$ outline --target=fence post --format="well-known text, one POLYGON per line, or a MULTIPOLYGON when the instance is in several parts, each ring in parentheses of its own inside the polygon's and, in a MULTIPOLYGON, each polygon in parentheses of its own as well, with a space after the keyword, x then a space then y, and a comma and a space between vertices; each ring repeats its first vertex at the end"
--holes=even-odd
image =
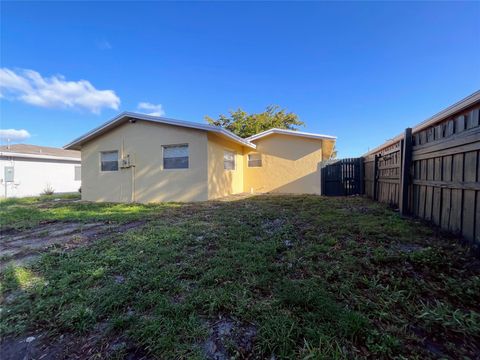
POLYGON ((408 192, 410 183, 410 176, 412 156, 412 129, 408 127, 405 131, 402 150, 402 156, 400 190, 400 213, 403 215, 407 215, 409 212, 409 208, 408 204, 409 194, 408 192))
POLYGON ((377 191, 377 185, 378 187, 377 180, 378 162, 379 155, 375 154, 374 157, 373 176, 372 180, 373 179, 372 183, 373 189, 372 194, 373 192, 373 197, 372 195, 373 200, 377 200, 377 195, 376 197, 377 191))
POLYGON ((320 169, 321 183, 321 189, 320 193, 321 195, 325 195, 325 180, 326 170, 326 166, 325 166, 320 169))
POLYGON ((359 169, 359 182, 360 180, 359 187, 359 193, 362 195, 364 195, 365 191, 364 186, 364 159, 365 158, 361 157, 357 159, 357 161, 359 169))

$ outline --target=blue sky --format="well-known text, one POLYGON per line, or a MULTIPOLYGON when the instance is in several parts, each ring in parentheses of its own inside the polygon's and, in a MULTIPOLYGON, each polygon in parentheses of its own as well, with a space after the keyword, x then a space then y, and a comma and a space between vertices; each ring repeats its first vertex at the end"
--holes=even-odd
POLYGON ((240 107, 249 112, 262 111, 268 104, 276 104, 300 115, 307 126, 301 130, 338 136, 339 156, 357 156, 450 105, 480 88, 480 2, 328 3, 271 2, 225 3, 86 2, 82 3, 1 2, 1 54, 0 103, 1 129, 25 130, 32 136, 23 142, 59 147, 124 110, 164 114, 168 117, 201 122, 205 115, 215 116, 240 107))

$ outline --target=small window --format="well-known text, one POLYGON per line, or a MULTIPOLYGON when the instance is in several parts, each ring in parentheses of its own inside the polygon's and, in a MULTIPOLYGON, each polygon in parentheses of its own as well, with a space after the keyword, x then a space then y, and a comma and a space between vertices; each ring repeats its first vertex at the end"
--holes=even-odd
POLYGON ((188 144, 184 144, 182 145, 169 145, 163 146, 163 169, 187 169, 189 166, 189 157, 188 144))
POLYGON ((101 170, 102 172, 113 171, 118 171, 118 151, 108 151, 106 152, 101 152, 101 170))
POLYGON ((248 167, 262 167, 262 161, 261 154, 257 153, 250 153, 252 154, 248 154, 248 167))
POLYGON ((235 153, 231 151, 225 150, 224 153, 224 169, 227 170, 235 170, 235 153))
POLYGON ((74 181, 80 181, 81 179, 81 166, 75 166, 74 169, 74 181))

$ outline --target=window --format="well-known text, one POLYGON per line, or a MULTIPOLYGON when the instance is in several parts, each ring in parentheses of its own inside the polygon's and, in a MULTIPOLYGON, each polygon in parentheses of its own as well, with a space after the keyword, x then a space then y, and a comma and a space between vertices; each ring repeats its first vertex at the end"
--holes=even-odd
POLYGON ((235 153, 231 151, 225 150, 224 151, 224 169, 227 170, 235 170, 235 153))
POLYGON ((189 166, 189 157, 188 144, 184 144, 182 145, 169 145, 163 146, 163 169, 187 169, 189 166))
POLYGON ((262 167, 262 161, 261 154, 257 153, 250 153, 252 154, 248 154, 248 167, 262 167))
POLYGON ((74 181, 80 181, 81 179, 81 166, 75 166, 74 169, 74 181))
POLYGON ((101 170, 102 172, 113 171, 118 171, 118 151, 107 151, 105 152, 101 152, 101 170))

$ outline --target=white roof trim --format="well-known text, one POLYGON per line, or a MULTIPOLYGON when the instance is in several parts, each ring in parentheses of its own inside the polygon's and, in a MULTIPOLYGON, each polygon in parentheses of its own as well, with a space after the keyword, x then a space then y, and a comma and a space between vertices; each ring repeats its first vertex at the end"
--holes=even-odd
POLYGON ((65 144, 64 149, 74 149, 83 143, 99 135, 116 126, 128 118, 130 118, 147 121, 172 125, 208 131, 220 134, 231 139, 233 141, 245 146, 255 149, 256 145, 236 135, 229 131, 222 128, 210 125, 167 118, 129 112, 124 112, 109 121, 90 131, 66 145, 65 144))
MULTIPOLYGON (((450 106, 429 118, 420 123, 412 128, 412 134, 416 133, 434 124, 447 118, 452 115, 465 109, 471 106, 480 100, 480 89, 472 94, 450 106)), ((398 135, 364 154, 363 156, 367 156, 377 152, 385 148, 394 144, 400 140, 403 139, 404 133, 398 135)))
POLYGON ((338 138, 336 136, 332 136, 312 133, 289 130, 283 129, 273 128, 268 130, 267 130, 249 137, 245 140, 253 141, 263 137, 268 136, 272 134, 277 134, 290 135, 309 138, 329 140, 334 140, 338 138))
POLYGON ((16 152, 0 151, 0 157, 14 157, 23 158, 44 159, 53 160, 66 161, 70 161, 74 162, 81 163, 81 158, 67 157, 48 155, 44 155, 25 153, 16 152))

